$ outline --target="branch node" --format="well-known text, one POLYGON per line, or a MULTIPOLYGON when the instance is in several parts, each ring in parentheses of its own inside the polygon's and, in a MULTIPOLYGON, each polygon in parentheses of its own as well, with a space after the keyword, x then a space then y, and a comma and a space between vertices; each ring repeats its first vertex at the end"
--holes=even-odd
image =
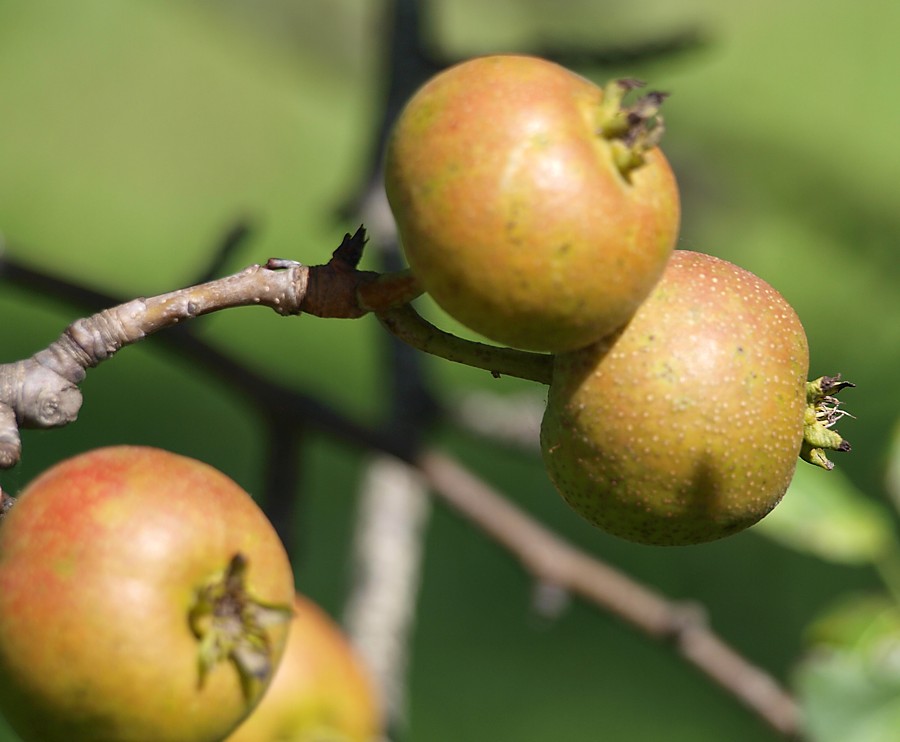
POLYGON ((357 270, 367 238, 364 226, 360 226, 353 235, 346 233, 341 244, 334 252, 327 264, 310 267, 308 273, 308 283, 301 307, 302 312, 325 318, 341 318, 354 319, 367 315, 370 310, 361 303, 359 295, 361 287, 378 279, 380 275, 374 272, 357 270))
POLYGON ((138 317, 145 306, 145 300, 137 299, 123 305, 102 311, 89 317, 77 320, 70 325, 65 332, 89 360, 88 366, 93 367, 112 356, 124 345, 131 341, 119 314, 138 317))

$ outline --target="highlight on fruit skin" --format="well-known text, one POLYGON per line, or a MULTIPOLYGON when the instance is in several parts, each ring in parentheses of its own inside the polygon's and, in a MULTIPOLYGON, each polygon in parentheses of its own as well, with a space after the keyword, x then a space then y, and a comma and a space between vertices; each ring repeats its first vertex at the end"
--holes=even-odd
POLYGON ((672 545, 708 542, 737 532, 760 520, 780 501, 792 478, 806 431, 808 351, 807 338, 796 313, 778 292, 752 273, 712 256, 680 250, 674 253, 660 282, 622 332, 588 348, 557 356, 541 433, 542 452, 548 474, 564 499, 584 518, 611 534, 645 544, 672 545))
POLYGON ((307 597, 298 594, 295 598, 293 618, 285 652, 271 685, 259 705, 225 742, 379 742, 384 724, 375 688, 365 668, 339 627, 324 610, 307 597))
POLYGON ((559 352, 586 346, 621 326, 635 311, 661 275, 677 239, 680 216, 679 190, 670 166, 657 144, 663 130, 658 113, 664 94, 648 93, 627 104, 625 97, 639 84, 632 80, 614 81, 604 88, 556 64, 532 56, 496 55, 469 59, 434 76, 410 99, 394 126, 386 152, 385 186, 407 259, 417 279, 438 304, 458 322, 498 343, 528 350, 559 352))

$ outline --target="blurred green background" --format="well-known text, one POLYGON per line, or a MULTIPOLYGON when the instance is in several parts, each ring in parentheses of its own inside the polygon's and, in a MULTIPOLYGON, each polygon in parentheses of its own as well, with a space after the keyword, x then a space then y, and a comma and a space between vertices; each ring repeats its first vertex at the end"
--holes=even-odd
MULTIPOLYGON (((335 214, 360 182, 381 113, 385 5, 371 0, 80 0, 0 0, 0 228, 16 260, 122 296, 148 295, 179 287, 203 270, 223 232, 243 216, 257 227, 228 269, 278 256, 323 263, 356 221, 335 214)), ((736 2, 636 0, 626 4, 581 0, 436 0, 425 7, 429 40, 452 56, 553 46, 622 47, 682 29, 699 29, 705 43, 690 54, 621 69, 579 67, 596 80, 627 73, 668 91, 666 149, 682 185, 684 217, 680 246, 721 256, 760 274, 792 303, 809 331, 813 376, 841 372, 860 386, 843 394, 856 419, 840 426, 855 451, 837 462, 848 481, 874 501, 884 500, 889 438, 897 418, 900 369, 900 210, 896 205, 900 152, 897 142, 900 5, 816 0, 736 2)), ((410 680, 410 739, 432 742, 640 740, 762 742, 778 737, 671 652, 577 601, 554 623, 541 622, 529 610, 530 583, 510 557, 440 506, 430 527, 410 680)), ((529 511, 576 543, 674 597, 702 601, 715 628, 748 656, 787 683, 803 650, 805 627, 842 594, 880 586, 875 569, 829 562, 748 533, 706 546, 667 550, 635 546, 592 530, 563 506, 536 460, 446 430, 441 442, 529 511)), ((78 422, 60 431, 24 433, 24 460, 1 480, 14 493, 49 464, 93 446, 126 442, 157 445, 205 460, 256 492, 263 478, 264 430, 246 403, 149 339, 91 372, 83 386, 86 401, 78 422)), ((383 408, 378 322, 279 318, 271 312, 246 308, 201 319, 200 333, 273 378, 321 397, 363 421, 376 421, 383 408)), ((306 445, 298 587, 337 614, 348 584, 347 556, 358 477, 366 455, 322 437, 306 445)), ((0 283, 0 361, 18 360, 49 344, 78 313, 63 303, 0 283)), ((532 386, 428 359, 428 373, 442 394, 469 387, 517 393, 532 386)))

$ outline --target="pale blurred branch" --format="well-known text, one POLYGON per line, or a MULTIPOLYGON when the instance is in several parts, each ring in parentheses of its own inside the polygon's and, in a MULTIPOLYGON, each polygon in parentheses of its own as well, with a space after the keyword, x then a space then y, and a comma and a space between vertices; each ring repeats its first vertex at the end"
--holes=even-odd
POLYGON ((353 581, 344 613, 344 625, 351 640, 370 669, 381 694, 382 707, 390 728, 403 730, 408 726, 407 671, 425 547, 425 535, 431 508, 423 478, 415 469, 393 457, 378 455, 367 466, 359 498, 353 553, 353 581))
POLYGON ((483 390, 472 390, 457 394, 447 408, 448 420, 464 430, 495 443, 534 454, 540 451, 539 439, 541 423, 546 404, 546 393, 523 392, 511 394, 504 394, 483 390))
POLYGON ((802 739, 798 706, 792 696, 770 675, 744 658, 710 629, 702 609, 692 603, 673 602, 596 558, 574 547, 522 511, 455 460, 433 449, 422 455, 418 463, 426 480, 436 495, 518 559, 535 580, 567 590, 617 617, 654 639, 671 644, 682 657, 716 682, 780 734, 791 739, 802 739))

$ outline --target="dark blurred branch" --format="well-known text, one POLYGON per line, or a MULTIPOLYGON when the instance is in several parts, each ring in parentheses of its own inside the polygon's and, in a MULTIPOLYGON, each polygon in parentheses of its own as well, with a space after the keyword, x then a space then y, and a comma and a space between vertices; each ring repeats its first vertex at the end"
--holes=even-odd
POLYGON ((365 210, 373 192, 382 188, 381 168, 384 148, 394 121, 410 96, 417 88, 444 66, 444 62, 434 58, 423 41, 422 24, 422 2, 418 0, 386 0, 387 11, 384 15, 379 37, 388 40, 381 61, 380 71, 375 82, 384 85, 381 115, 370 143, 368 161, 362 171, 359 188, 339 206, 338 212, 342 217, 355 216, 365 210))
POLYGON ((620 67, 628 65, 645 64, 663 60, 670 61, 677 56, 696 51, 707 46, 709 42, 706 34, 696 27, 688 27, 671 33, 618 46, 607 45, 601 46, 552 45, 532 47, 528 52, 557 62, 567 67, 620 67))
MULTIPOLYGON (((280 405, 276 407, 258 405, 259 412, 265 426, 267 439, 262 489, 258 499, 275 528, 294 564, 299 558, 299 547, 300 539, 295 525, 298 521, 297 511, 302 499, 301 485, 303 457, 301 447, 306 432, 305 417, 298 417, 290 410, 280 405)), ((228 264, 253 233, 253 224, 249 218, 243 217, 234 222, 215 246, 203 271, 189 283, 197 284, 207 282, 226 272, 228 264)), ((187 334, 194 332, 194 326, 184 325, 179 329, 187 334)))
POLYGON ((231 259, 252 234, 252 224, 248 218, 241 218, 235 222, 229 230, 225 233, 212 253, 210 259, 202 272, 192 280, 188 282, 193 285, 208 282, 226 272, 227 265, 231 259))
MULTIPOLYGON (((411 467, 385 456, 377 456, 369 463, 360 492, 353 549, 352 583, 344 612, 345 628, 371 670, 381 690, 387 738, 395 740, 408 736, 408 672, 427 530, 431 509, 421 478, 411 467)), ((381 157, 388 130, 409 94, 436 70, 427 59, 419 43, 421 36, 418 2, 410 0, 395 0, 384 17, 391 39, 384 52, 386 89, 383 115, 371 146, 370 164, 359 191, 348 200, 371 230, 380 270, 395 274, 403 268, 395 221, 385 198, 381 174, 381 157)), ((386 435, 405 442, 407 461, 417 456, 441 409, 426 377, 425 357, 407 344, 386 333, 381 343, 387 407, 382 425, 386 435)))
POLYGON ((264 477, 262 500, 261 504, 294 563, 300 558, 298 533, 295 527, 298 521, 297 510, 301 500, 300 494, 301 488, 303 455, 302 446, 306 431, 306 419, 294 417, 281 406, 277 410, 271 409, 264 410, 267 432, 266 459, 263 469, 264 477))

